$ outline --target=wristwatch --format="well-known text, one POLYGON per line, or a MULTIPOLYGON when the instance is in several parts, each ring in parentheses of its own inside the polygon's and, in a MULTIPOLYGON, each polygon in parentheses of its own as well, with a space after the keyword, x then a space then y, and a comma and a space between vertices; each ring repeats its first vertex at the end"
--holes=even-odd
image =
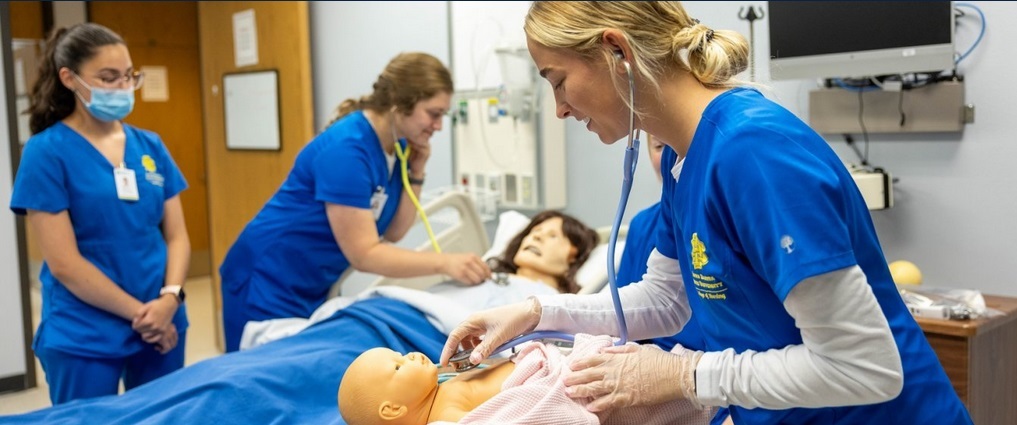
POLYGON ((159 295, 172 294, 177 298, 179 304, 182 304, 184 301, 186 296, 182 286, 178 285, 170 285, 164 287, 160 289, 159 295))

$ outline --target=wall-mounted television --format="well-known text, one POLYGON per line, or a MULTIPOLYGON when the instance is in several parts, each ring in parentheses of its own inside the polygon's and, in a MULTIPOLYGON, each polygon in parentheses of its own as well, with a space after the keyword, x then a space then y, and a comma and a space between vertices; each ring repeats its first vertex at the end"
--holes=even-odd
POLYGON ((770 1, 768 7, 771 78, 775 80, 813 78, 842 78, 938 71, 953 69, 955 56, 953 4, 948 1, 770 1))

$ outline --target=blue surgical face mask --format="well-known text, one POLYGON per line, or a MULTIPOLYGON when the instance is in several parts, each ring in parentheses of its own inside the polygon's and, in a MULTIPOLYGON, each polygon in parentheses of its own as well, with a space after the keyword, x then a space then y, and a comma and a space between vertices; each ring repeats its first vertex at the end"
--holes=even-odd
POLYGON ((91 93, 91 102, 87 102, 76 90, 75 93, 86 107, 89 112, 97 119, 107 122, 121 120, 127 116, 133 109, 134 103, 134 89, 109 89, 90 86, 86 83, 78 76, 74 74, 80 83, 89 89, 91 93))

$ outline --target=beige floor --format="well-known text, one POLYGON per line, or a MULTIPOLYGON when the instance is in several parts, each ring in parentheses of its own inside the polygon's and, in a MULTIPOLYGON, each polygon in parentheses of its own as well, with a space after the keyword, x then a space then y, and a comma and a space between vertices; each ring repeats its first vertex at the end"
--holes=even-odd
MULTIPOLYGON (((207 277, 192 278, 186 283, 188 316, 190 324, 188 331, 185 353, 185 363, 189 365, 208 358, 220 355, 221 351, 216 347, 213 322, 215 318, 212 305, 211 279, 207 277)), ((50 406, 48 390, 42 369, 36 360, 37 382, 37 387, 28 390, 0 395, 0 415, 22 413, 50 406)), ((33 325, 38 326, 38 313, 41 309, 40 297, 37 289, 33 288, 32 299, 34 316, 33 325)))

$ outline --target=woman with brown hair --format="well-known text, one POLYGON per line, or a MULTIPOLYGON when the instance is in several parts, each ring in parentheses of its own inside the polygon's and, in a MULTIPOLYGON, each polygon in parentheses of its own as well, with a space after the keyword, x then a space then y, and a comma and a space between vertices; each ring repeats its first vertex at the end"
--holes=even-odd
POLYGON ((32 93, 30 108, 30 127, 33 134, 25 146, 15 181, 10 208, 27 218, 45 259, 39 278, 42 284, 43 309, 33 348, 45 372, 53 404, 117 393, 120 381, 127 391, 183 367, 187 321, 182 287, 189 266, 190 247, 179 193, 188 186, 159 136, 121 121, 134 109, 134 91, 141 86, 143 75, 136 69, 123 39, 108 28, 90 22, 56 30, 49 40, 32 93))
POLYGON ((412 226, 416 212, 409 196, 420 197, 433 133, 442 129, 442 119, 449 109, 453 86, 450 73, 438 59, 425 53, 402 53, 391 60, 373 85, 373 93, 359 99, 348 99, 338 107, 338 119, 302 149, 282 186, 244 230, 230 249, 220 269, 222 281, 223 317, 227 351, 236 351, 246 322, 286 317, 307 317, 326 300, 329 289, 348 268, 391 277, 408 277, 442 273, 466 284, 477 284, 491 275, 488 267, 477 255, 412 252, 384 242, 398 242, 412 226), (409 188, 404 192, 400 167, 407 167, 409 188))

